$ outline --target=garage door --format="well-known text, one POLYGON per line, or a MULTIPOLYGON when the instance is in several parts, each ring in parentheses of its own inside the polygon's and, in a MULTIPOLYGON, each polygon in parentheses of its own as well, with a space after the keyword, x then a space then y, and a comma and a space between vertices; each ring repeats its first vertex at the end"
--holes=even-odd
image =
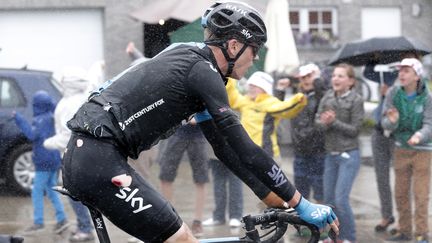
POLYGON ((103 59, 103 21, 102 10, 94 9, 92 10, 32 10, 0 11, 0 49, 0 67, 21 67, 26 65, 30 68, 58 71, 63 67, 67 65, 77 65, 87 69, 95 62, 103 59))

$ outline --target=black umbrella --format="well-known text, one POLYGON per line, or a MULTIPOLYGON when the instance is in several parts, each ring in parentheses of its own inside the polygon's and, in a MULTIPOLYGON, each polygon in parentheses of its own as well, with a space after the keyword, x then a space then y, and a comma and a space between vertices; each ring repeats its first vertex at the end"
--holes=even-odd
POLYGON ((420 55, 425 55, 431 53, 431 49, 420 42, 411 38, 401 37, 383 37, 381 38, 372 38, 364 40, 356 41, 345 44, 341 47, 329 61, 329 65, 333 65, 344 62, 356 66, 361 66, 369 63, 386 64, 396 62, 401 60, 401 55, 414 52, 420 55))

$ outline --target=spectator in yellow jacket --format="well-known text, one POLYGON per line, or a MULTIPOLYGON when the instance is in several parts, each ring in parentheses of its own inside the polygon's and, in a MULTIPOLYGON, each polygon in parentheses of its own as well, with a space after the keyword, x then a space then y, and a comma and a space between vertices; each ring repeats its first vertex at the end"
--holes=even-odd
MULTIPOLYGON (((279 156, 280 152, 277 143, 276 129, 279 123, 282 118, 291 118, 296 116, 307 104, 307 97, 300 92, 284 102, 273 96, 273 78, 269 74, 258 71, 253 74, 247 81, 247 92, 244 96, 236 89, 237 81, 233 79, 229 79, 226 87, 230 105, 233 109, 239 111, 241 115, 241 123, 253 141, 272 156, 279 156)), ((285 87, 279 83, 276 89, 285 89, 290 83, 284 83, 285 87)))

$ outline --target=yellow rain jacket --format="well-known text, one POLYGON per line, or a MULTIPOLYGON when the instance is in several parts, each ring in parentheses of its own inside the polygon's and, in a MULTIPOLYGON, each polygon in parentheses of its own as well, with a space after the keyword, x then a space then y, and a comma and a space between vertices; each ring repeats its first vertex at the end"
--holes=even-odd
POLYGON ((238 81, 230 78, 227 83, 226 88, 231 108, 240 112, 241 116, 240 120, 247 133, 255 143, 261 147, 272 156, 279 156, 280 152, 277 143, 276 129, 279 123, 282 118, 291 118, 296 116, 307 104, 307 99, 305 95, 300 93, 295 95, 287 101, 282 101, 273 96, 266 93, 258 95, 258 97, 254 100, 253 100, 247 96, 240 94, 236 87, 238 81))

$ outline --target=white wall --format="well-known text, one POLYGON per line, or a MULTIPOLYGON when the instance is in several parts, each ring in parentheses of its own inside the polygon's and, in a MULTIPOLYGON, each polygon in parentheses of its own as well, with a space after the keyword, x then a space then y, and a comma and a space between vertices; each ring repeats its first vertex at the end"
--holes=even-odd
POLYGON ((52 71, 60 71, 63 66, 70 65, 76 65, 87 69, 95 62, 104 58, 103 51, 103 24, 102 11, 96 9, 92 10, 32 10, 0 11, 0 49, 0 67, 21 67, 27 64, 29 68, 41 69, 52 71))
POLYGON ((361 33, 362 39, 365 39, 373 37, 384 37, 401 36, 401 12, 400 8, 394 7, 390 7, 388 8, 362 8, 361 15, 361 33))

